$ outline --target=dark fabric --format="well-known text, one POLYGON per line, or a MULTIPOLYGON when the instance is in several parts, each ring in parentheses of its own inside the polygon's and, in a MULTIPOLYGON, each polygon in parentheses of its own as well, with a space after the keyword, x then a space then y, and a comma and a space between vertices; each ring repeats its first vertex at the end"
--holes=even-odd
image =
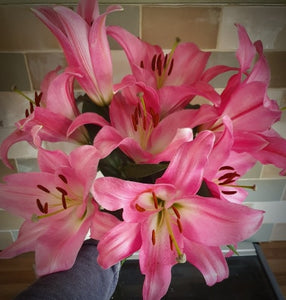
POLYGON ((119 275, 120 265, 118 264, 106 270, 102 269, 97 262, 98 251, 97 250, 97 242, 91 239, 90 240, 86 240, 80 250, 74 265, 70 270, 54 273, 41 277, 33 284, 16 297, 15 300, 36 300, 34 299, 43 300, 109 300, 111 297, 116 287, 119 275))

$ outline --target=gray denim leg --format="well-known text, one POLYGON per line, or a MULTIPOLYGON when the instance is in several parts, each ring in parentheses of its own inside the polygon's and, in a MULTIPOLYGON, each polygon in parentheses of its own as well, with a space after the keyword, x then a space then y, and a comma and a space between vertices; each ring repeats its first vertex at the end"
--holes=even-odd
POLYGON ((98 251, 97 250, 97 241, 91 239, 84 242, 84 243, 80 250, 74 265, 70 270, 54 273, 41 277, 33 284, 17 296, 15 300, 86 300, 109 300, 111 297, 116 287, 118 280, 120 268, 120 263, 106 270, 102 269, 97 262, 98 251))

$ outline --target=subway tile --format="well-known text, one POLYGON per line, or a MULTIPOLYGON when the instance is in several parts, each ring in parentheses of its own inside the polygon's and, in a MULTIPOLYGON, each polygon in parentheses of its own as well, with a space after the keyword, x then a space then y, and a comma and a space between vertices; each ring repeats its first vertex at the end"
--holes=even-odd
MULTIPOLYGON (((212 67, 216 65, 224 65, 236 67, 239 67, 239 64, 236 58, 235 53, 236 52, 217 52, 215 51, 211 53, 211 54, 208 62, 206 68, 208 68, 212 67)), ((216 88, 223 88, 226 86, 229 79, 236 72, 230 71, 219 75, 209 82, 216 88)))
POLYGON ((242 179, 259 178, 261 173, 262 168, 262 164, 259 162, 257 162, 253 167, 253 168, 249 170, 246 174, 243 175, 242 179))
POLYGON ((22 224, 24 220, 23 218, 13 215, 8 212, 4 210, 0 210, 0 230, 15 230, 19 229, 22 224))
POLYGON ((286 6, 230 6, 222 7, 222 14, 218 39, 217 48, 220 50, 225 50, 236 49, 238 45, 238 41, 237 30, 234 24, 239 23, 245 27, 252 41, 261 40, 263 43, 265 49, 286 50, 286 41, 285 37, 286 31, 286 6))
POLYGON ((20 53, 0 53, 0 63, 1 67, 0 74, 0 91, 11 91, 11 88, 14 86, 21 90, 25 90, 26 91, 31 89, 30 85, 27 70, 26 68, 24 55, 20 53))
POLYGON ((39 167, 38 164, 37 159, 32 159, 34 158, 28 159, 20 159, 20 158, 16 160, 17 168, 18 172, 37 172, 39 171, 39 167))
MULTIPOLYGON (((271 78, 269 86, 272 90, 272 91, 276 89, 281 89, 280 93, 276 92, 274 94, 279 96, 279 101, 285 103, 285 90, 286 84, 285 80, 286 76, 286 52, 272 51, 274 52, 265 52, 265 56, 268 62, 270 69, 271 74, 271 78)), ((239 67, 239 65, 234 52, 213 51, 211 55, 207 64, 207 68, 211 67, 215 65, 226 65, 234 67, 239 67)), ((217 88, 223 88, 226 86, 227 82, 231 75, 235 73, 231 71, 222 74, 213 79, 210 83, 217 88)))
POLYGON ((286 201, 263 201, 263 199, 262 198, 260 202, 249 202, 247 198, 245 203, 244 201, 244 204, 255 209, 258 209, 264 211, 265 213, 264 212, 263 224, 282 223, 286 223, 286 201))
POLYGON ((252 242, 261 242, 268 241, 270 240, 273 228, 273 224, 262 224, 262 225, 258 231, 252 236, 245 241, 252 242))
POLYGON ((33 89, 39 90, 41 85, 41 83, 47 73, 53 70, 59 66, 65 67, 66 65, 66 61, 63 53, 60 51, 61 52, 56 52, 28 53, 27 56, 28 67, 29 67, 32 83, 33 89))
POLYGON ((124 52, 121 50, 112 50, 111 53, 112 60, 113 66, 113 82, 115 83, 119 83, 122 79, 125 76, 132 73, 131 72, 130 66, 124 52))
POLYGON ((3 250, 9 246, 13 243, 13 239, 11 234, 8 230, 7 232, 5 231, 0 231, 0 250, 3 250))
POLYGON ((279 175, 280 171, 281 171, 281 169, 276 167, 277 166, 271 165, 263 165, 261 174, 261 178, 281 178, 281 175, 279 175))
POLYGON ((286 79, 286 51, 275 51, 271 52, 265 52, 265 56, 269 64, 271 73, 270 87, 275 88, 285 88, 286 84, 285 77, 286 79))
MULTIPOLYGON (((120 26, 136 36, 140 35, 139 29, 140 19, 140 7, 137 5, 122 5, 123 9, 123 11, 118 11, 108 15, 106 19, 106 25, 108 26, 112 25, 120 26)), ((109 40, 111 49, 116 50, 122 49, 121 48, 116 41, 111 38, 109 40)), ((100 12, 104 12, 108 6, 109 5, 100 5, 100 12)))
MULTIPOLYGON (((24 141, 14 144, 11 148, 10 147, 8 154, 8 158, 12 159, 23 158, 36 158, 37 156, 37 151, 31 145, 24 141)), ((13 128, 0 128, 0 144, 1 144, 3 140, 11 134, 14 130, 13 128)))
POLYGON ((184 42, 195 42, 200 48, 207 49, 212 49, 216 48, 216 43, 220 18, 221 8, 213 6, 213 7, 176 6, 175 6, 143 6, 142 11, 142 39, 152 44, 157 44, 166 49, 172 48, 176 38, 179 37, 184 42))
POLYGON ((275 224, 272 232, 271 239, 273 241, 284 240, 285 242, 286 238, 286 221, 285 223, 281 223, 275 224))
POLYGON ((59 45, 56 39, 45 25, 34 15, 30 9, 31 5, 0 5, 0 34, 1 38, 0 43, 0 51, 9 51, 36 50, 59 49, 59 45))
POLYGON ((16 169, 16 165, 15 160, 9 160, 10 164, 15 168, 13 169, 8 168, 6 165, 5 166, 1 160, 0 161, 0 182, 3 182, 3 177, 14 173, 17 172, 16 169))
MULTIPOLYGON (((1 108, 0 113, 1 127, 11 127, 15 128, 15 123, 20 120, 24 118, 25 118, 25 110, 29 108, 29 101, 23 96, 15 92, 0 92, 0 106, 1 108)), ((23 92, 25 95, 31 99, 34 99, 34 93, 32 92, 23 92)))
POLYGON ((248 195, 245 201, 250 202, 277 201, 281 200, 285 185, 286 185, 286 179, 256 179, 258 180, 252 179, 241 179, 237 181, 240 183, 238 184, 251 186, 255 184, 256 186, 256 191, 248 190, 248 195))

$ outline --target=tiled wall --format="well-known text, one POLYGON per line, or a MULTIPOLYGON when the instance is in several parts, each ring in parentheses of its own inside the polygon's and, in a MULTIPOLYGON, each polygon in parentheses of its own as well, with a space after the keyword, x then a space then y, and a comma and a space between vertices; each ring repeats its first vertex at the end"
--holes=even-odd
MULTIPOLYGON (((118 24, 147 41, 158 44, 166 49, 171 48, 176 37, 180 37, 182 41, 191 41, 197 43, 202 49, 214 51, 209 64, 236 64, 235 53, 237 46, 237 37, 234 23, 240 23, 245 26, 252 40, 262 39, 271 68, 272 76, 270 90, 270 96, 278 101, 281 106, 286 106, 286 6, 234 6, 196 5, 172 6, 164 5, 156 6, 155 5, 124 5, 124 12, 119 12, 108 16, 108 24, 118 24)), ((57 41, 38 19, 32 14, 27 5, 0 5, 0 114, 0 142, 12 131, 14 122, 23 117, 27 102, 19 95, 12 92, 10 87, 14 86, 31 96, 34 89, 38 89, 45 73, 59 65, 65 65, 65 60, 57 41)), ((256 192, 249 192, 248 204, 255 207, 265 209, 266 213, 264 223, 261 229, 252 239, 257 241, 276 240, 286 240, 286 179, 278 176, 278 170, 272 166, 263 166, 259 163, 240 181, 249 184, 255 183, 258 188, 256 192)), ((11 161, 19 172, 37 170, 36 151, 25 143, 21 143, 11 149, 10 154, 11 161)), ((10 244, 15 238, 22 220, 4 211, 0 211, 0 249, 10 244)), ((122 76, 130 70, 122 52, 115 43, 111 42, 113 59, 115 67, 114 81, 118 82, 122 76)), ((281 122, 276 124, 276 128, 286 139, 286 113, 284 112, 281 122)), ((217 89, 223 88, 226 78, 222 76, 213 82, 217 89)), ((0 164, 0 176, 12 172, 0 164)))

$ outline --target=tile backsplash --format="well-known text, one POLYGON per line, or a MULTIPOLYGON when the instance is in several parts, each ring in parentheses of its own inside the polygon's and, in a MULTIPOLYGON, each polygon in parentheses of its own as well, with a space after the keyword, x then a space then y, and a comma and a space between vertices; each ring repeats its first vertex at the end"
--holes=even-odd
MULTIPOLYGON (((182 41, 190 41, 195 43, 203 50, 210 50, 214 51, 210 59, 210 64, 236 64, 235 52, 238 44, 235 23, 239 23, 245 26, 252 40, 260 39, 263 43, 272 74, 269 92, 270 97, 277 100, 281 107, 286 107, 286 5, 266 6, 259 4, 254 6, 244 5, 193 5, 189 4, 179 5, 164 5, 161 1, 160 5, 142 4, 133 4, 123 5, 125 11, 109 14, 107 23, 111 25, 118 24, 150 43, 158 44, 166 50, 172 48, 175 38, 179 37, 182 41)), ((26 94, 32 96, 35 90, 40 88, 41 81, 46 73, 59 65, 66 66, 65 58, 57 41, 49 31, 32 13, 29 5, 7 5, 0 5, 0 107, 0 142, 13 131, 15 122, 24 116, 25 110, 28 104, 21 96, 11 91, 11 87, 15 86, 26 94)), ((255 183, 258 187, 257 192, 250 192, 246 204, 267 211, 263 226, 250 240, 255 241, 280 240, 286 240, 286 178, 278 176, 279 170, 273 166, 263 166, 258 162, 255 167, 240 180, 244 183, 251 184, 255 183)), ((12 147, 9 156, 11 162, 19 172, 25 172, 37 170, 36 151, 24 141, 12 147)), ((21 218, 13 216, 2 210, 0 214, 0 250, 12 243, 22 222, 21 218)), ((119 82, 122 77, 129 72, 129 66, 123 53, 115 42, 110 40, 114 70, 114 82, 119 82)), ((284 111, 281 121, 274 126, 282 136, 286 137, 286 111, 284 111)), ((226 78, 222 76, 212 83, 218 90, 224 87, 226 78)), ((0 168, 1 177, 12 172, 1 163, 0 168)), ((100 9, 105 10, 106 5, 102 5, 100 9)))

